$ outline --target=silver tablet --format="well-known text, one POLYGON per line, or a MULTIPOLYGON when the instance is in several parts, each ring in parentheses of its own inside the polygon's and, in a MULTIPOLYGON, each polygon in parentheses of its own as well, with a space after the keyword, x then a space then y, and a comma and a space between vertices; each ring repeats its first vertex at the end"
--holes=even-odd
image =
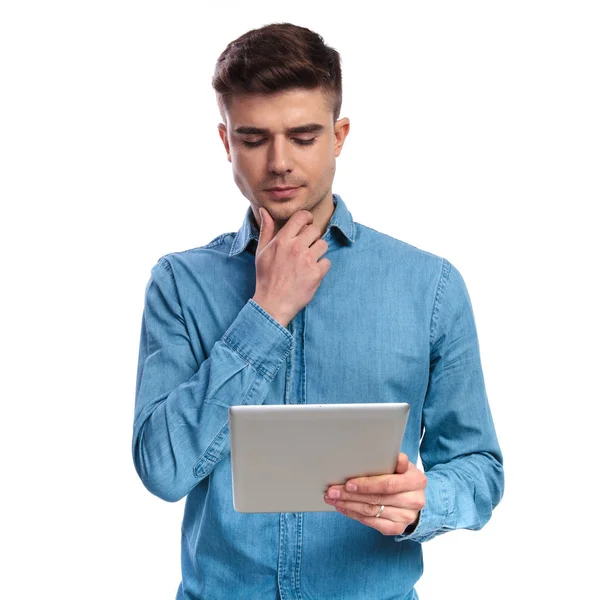
POLYGON ((341 484, 353 477, 390 473, 394 473, 410 408, 408 403, 366 403, 357 404, 232 406, 229 410, 232 476, 234 507, 238 512, 292 512, 335 511, 322 499, 326 490, 331 484, 341 484))

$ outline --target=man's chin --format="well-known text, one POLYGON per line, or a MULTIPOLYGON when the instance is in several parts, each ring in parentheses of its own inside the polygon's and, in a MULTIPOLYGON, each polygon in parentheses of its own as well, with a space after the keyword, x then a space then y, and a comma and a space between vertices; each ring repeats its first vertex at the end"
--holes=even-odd
POLYGON ((275 199, 269 198, 261 205, 266 208, 274 219, 289 219, 293 213, 304 208, 306 203, 304 198, 300 198, 296 196, 296 197, 281 199, 275 199))

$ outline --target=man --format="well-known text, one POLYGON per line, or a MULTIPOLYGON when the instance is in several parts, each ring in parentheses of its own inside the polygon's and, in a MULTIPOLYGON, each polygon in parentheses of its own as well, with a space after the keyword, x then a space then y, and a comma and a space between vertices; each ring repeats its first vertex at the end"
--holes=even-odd
POLYGON ((348 118, 340 119, 341 77, 339 54, 312 31, 289 24, 272 24, 247 33, 229 44, 218 60, 213 81, 223 122, 218 128, 238 188, 251 203, 239 232, 223 234, 204 246, 163 256, 155 265, 147 287, 141 334, 132 453, 138 474, 151 493, 171 502, 187 496, 182 527, 182 577, 177 599, 300 599, 405 600, 418 598, 413 586, 422 574, 422 542, 457 528, 481 529, 504 493, 502 460, 485 391, 474 320, 467 290, 459 272, 447 261, 355 222, 340 196, 331 192, 336 163, 349 130, 348 118), (233 510, 227 409, 235 404, 332 403, 362 402, 368 399, 378 402, 408 402, 412 408, 395 474, 355 479, 329 489, 324 498, 337 512, 245 514, 233 510), (415 467, 419 451, 425 473, 415 467))

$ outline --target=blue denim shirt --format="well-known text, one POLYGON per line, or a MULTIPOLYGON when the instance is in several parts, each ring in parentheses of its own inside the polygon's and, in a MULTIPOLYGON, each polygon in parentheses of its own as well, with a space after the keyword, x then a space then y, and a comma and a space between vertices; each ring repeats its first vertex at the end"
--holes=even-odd
POLYGON ((289 600, 406 600, 418 598, 413 587, 423 572, 421 543, 452 529, 481 529, 502 497, 504 485, 502 459, 486 395, 473 313, 465 283, 456 268, 448 261, 355 222, 340 196, 333 194, 335 209, 323 238, 328 242, 331 265, 310 303, 284 328, 251 299, 255 289, 255 251, 259 233, 249 207, 239 232, 223 234, 204 246, 163 256, 154 264, 145 292, 137 377, 132 450, 136 469, 147 490, 168 502, 186 498, 181 541, 182 580, 177 591, 177 600, 289 600), (368 402, 406 402, 412 406, 401 450, 416 464, 419 451, 427 477, 426 504, 412 533, 390 537, 336 512, 246 514, 233 509, 228 418, 228 407, 237 404, 347 403, 368 402))

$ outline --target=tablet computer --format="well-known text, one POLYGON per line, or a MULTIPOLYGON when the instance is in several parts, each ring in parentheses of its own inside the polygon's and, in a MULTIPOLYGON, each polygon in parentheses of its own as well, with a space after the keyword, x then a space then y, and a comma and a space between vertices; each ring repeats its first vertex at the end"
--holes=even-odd
POLYGON ((410 408, 408 403, 361 403, 357 404, 327 404, 235 406, 229 408, 232 478, 234 509, 240 512, 296 512, 335 511, 334 507, 324 503, 323 496, 329 485, 342 484, 352 477, 394 473, 410 408))

